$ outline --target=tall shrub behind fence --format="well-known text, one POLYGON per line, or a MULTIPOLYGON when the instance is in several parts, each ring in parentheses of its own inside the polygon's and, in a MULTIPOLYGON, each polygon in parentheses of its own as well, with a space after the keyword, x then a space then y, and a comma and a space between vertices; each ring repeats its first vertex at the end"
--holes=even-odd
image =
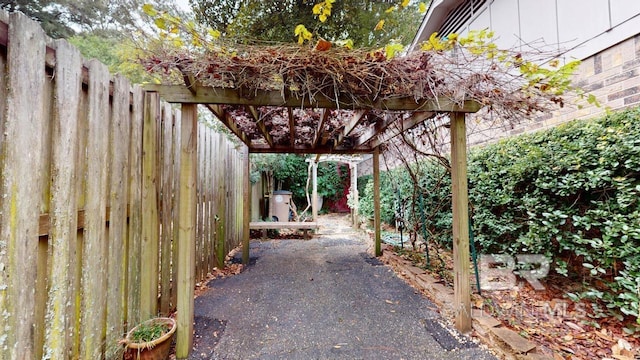
MULTIPOLYGON (((63 40, 51 41, 37 24, 22 15, 0 11, 0 359, 22 358, 81 359, 116 358, 119 347, 118 342, 129 326, 156 314, 167 315, 176 308, 177 231, 180 148, 180 112, 161 102, 156 93, 146 93, 120 76, 112 77, 105 66, 94 60, 84 61, 77 50, 63 40)), ((238 160, 225 169, 220 152, 224 148, 224 156, 236 158, 242 155, 229 141, 205 127, 200 127, 200 144, 203 150, 200 160, 201 193, 198 242, 202 260, 195 265, 202 277, 216 265, 213 254, 225 254, 239 243, 238 219, 215 215, 243 205, 236 176, 242 177, 242 163, 238 160), (225 243, 225 229, 233 236, 225 243), (220 174, 234 174, 227 178, 220 174)))

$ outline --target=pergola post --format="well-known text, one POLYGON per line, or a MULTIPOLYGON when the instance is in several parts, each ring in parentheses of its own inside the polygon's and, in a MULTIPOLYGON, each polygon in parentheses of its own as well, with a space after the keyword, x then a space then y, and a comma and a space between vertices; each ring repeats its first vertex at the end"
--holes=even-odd
POLYGON ((196 203, 197 155, 197 104, 182 104, 181 121, 180 179, 179 196, 179 212, 177 288, 177 318, 176 357, 180 359, 187 359, 193 342, 194 296, 195 279, 196 203))
POLYGON ((318 205, 317 207, 318 202, 317 179, 317 170, 318 164, 315 160, 312 163, 312 184, 313 188, 312 197, 312 205, 311 203, 312 210, 312 214, 313 222, 317 222, 318 214, 318 205))
POLYGON ((251 193, 250 170, 250 160, 248 147, 243 147, 243 160, 244 164, 243 171, 243 222, 242 247, 242 263, 245 265, 249 264, 250 254, 249 248, 250 244, 250 231, 251 209, 251 193))
POLYGON ((375 256, 382 256, 381 243, 381 221, 380 198, 380 165, 379 156, 380 154, 379 147, 375 147, 373 155, 373 173, 374 187, 373 191, 374 211, 374 221, 375 243, 375 256))
POLYGON ((352 216, 353 226, 357 228, 358 226, 358 211, 359 197, 357 185, 358 173, 357 175, 358 170, 357 163, 350 163, 351 171, 351 187, 350 191, 352 203, 354 207, 352 209, 352 216))
POLYGON ((465 113, 454 112, 450 114, 451 124, 451 166, 452 188, 453 234, 454 287, 455 325, 458 330, 464 333, 471 330, 470 280, 469 239, 468 200, 467 174, 465 113))

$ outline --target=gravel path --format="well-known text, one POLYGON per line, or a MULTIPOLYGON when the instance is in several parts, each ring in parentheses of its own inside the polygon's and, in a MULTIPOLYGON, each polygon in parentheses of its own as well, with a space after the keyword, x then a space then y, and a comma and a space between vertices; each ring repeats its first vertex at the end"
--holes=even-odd
POLYGON ((496 359, 472 342, 445 326, 434 305, 407 285, 390 270, 367 252, 369 244, 354 233, 343 217, 325 217, 320 233, 311 240, 288 240, 254 241, 251 245, 251 264, 239 275, 211 281, 208 290, 195 300, 196 330, 192 359, 450 359, 496 359))

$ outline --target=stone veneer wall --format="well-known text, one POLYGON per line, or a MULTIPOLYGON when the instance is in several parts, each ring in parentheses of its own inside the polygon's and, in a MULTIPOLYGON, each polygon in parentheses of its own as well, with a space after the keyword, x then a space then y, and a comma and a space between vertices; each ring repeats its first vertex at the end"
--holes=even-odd
MULTIPOLYGON (((640 33, 596 54, 582 61, 578 71, 574 78, 574 83, 587 93, 595 95, 602 107, 593 106, 582 100, 582 108, 569 104, 576 99, 568 99, 567 104, 563 109, 532 119, 523 119, 515 124, 501 124, 500 119, 488 120, 475 114, 467 114, 467 123, 468 143, 470 147, 488 144, 503 138, 553 127, 570 120, 595 118, 604 114, 608 108, 613 111, 640 105, 640 33)), ((366 160, 358 166, 360 176, 372 173, 372 160, 366 160)), ((448 141, 442 143, 442 150, 448 149, 448 141)), ((448 139, 448 132, 442 132, 441 138, 448 139)))

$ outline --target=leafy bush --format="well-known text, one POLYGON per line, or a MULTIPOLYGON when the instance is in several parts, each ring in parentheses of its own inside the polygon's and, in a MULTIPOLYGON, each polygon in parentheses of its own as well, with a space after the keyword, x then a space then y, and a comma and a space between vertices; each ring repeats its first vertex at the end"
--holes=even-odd
MULTIPOLYGON (((295 204, 306 204, 306 194, 305 190, 307 182, 308 170, 308 164, 305 156, 296 154, 255 154, 251 156, 252 168, 251 177, 253 182, 256 182, 263 172, 269 172, 273 175, 273 179, 277 182, 274 186, 277 189, 283 189, 291 191, 295 204)), ((348 165, 334 162, 323 162, 318 165, 317 181, 318 179, 318 195, 326 198, 332 199, 343 194, 344 190, 345 182, 348 178, 348 165)), ((312 191, 311 184, 309 190, 312 191)))
MULTIPOLYGON (((391 182, 386 180, 396 172, 400 172, 393 169, 391 173, 381 173, 381 220, 386 223, 393 224, 395 220, 394 211, 395 201, 394 197, 398 194, 391 186, 391 182)), ((365 218, 373 219, 374 215, 373 202, 373 179, 371 176, 367 181, 361 196, 360 197, 359 212, 362 217, 365 218)))
MULTIPOLYGON (((470 152, 468 167, 470 205, 475 238, 484 253, 531 254, 544 254, 553 259, 556 272, 588 284, 588 288, 573 296, 602 300, 612 312, 638 318, 640 278, 640 133, 640 109, 632 109, 589 121, 573 121, 549 130, 507 139, 470 152)), ((435 162, 425 162, 418 178, 417 191, 422 197, 427 214, 425 223, 429 233, 440 237, 439 243, 450 243, 451 218, 449 174, 435 162)), ((408 173, 407 169, 396 169, 392 177, 395 184, 402 186, 408 173)), ((390 198, 393 191, 383 180, 381 199, 390 198)), ((367 209, 365 202, 370 200, 371 189, 366 188, 361 209, 367 209)), ((406 221, 419 215, 414 211, 405 213, 406 221)), ((384 208, 390 204, 383 201, 383 214, 389 214, 384 208)), ((415 196, 408 201, 417 202, 415 196)), ((420 207, 409 205, 414 210, 420 207)))

